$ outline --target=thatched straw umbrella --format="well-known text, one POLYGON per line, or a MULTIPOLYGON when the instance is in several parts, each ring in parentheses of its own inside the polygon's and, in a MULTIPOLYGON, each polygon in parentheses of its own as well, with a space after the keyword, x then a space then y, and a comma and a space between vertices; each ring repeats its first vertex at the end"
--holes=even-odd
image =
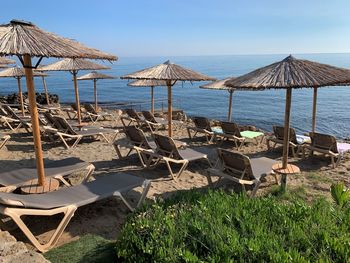
POLYGON ((7 68, 9 64, 15 64, 15 61, 13 60, 2 57, 0 57, 0 68, 7 68))
POLYGON ((178 81, 202 81, 215 80, 215 79, 202 74, 196 72, 192 70, 184 68, 178 65, 174 64, 167 60, 165 63, 133 73, 126 75, 121 77, 121 79, 135 79, 158 80, 162 80, 166 81, 168 89, 168 134, 171 138, 172 134, 172 92, 171 87, 178 81))
POLYGON ((79 80, 93 80, 94 84, 94 92, 95 108, 96 113, 98 110, 97 90, 97 86, 96 84, 98 79, 112 79, 115 77, 104 74, 98 73, 96 71, 92 71, 94 72, 89 73, 78 78, 76 79, 79 80))
POLYGON ((14 64, 16 63, 15 60, 4 58, 6 57, 0 57, 0 65, 14 64))
POLYGON ((227 90, 229 93, 229 98, 228 111, 228 115, 227 120, 230 121, 231 121, 232 117, 232 97, 235 90, 234 88, 226 86, 225 83, 226 81, 230 79, 234 79, 232 76, 231 78, 227 78, 222 80, 218 80, 201 86, 199 87, 203 89, 220 90, 227 90))
MULTIPOLYGON (((25 76, 25 72, 23 68, 15 67, 11 67, 13 68, 8 68, 0 72, 0 78, 12 77, 16 79, 17 79, 18 88, 18 92, 20 100, 21 110, 23 116, 25 116, 24 104, 23 97, 22 89, 21 84, 21 78, 25 76)), ((36 77, 42 77, 47 76, 46 74, 38 72, 33 72, 33 76, 36 77)))
POLYGON ((154 87, 159 86, 167 86, 167 85, 166 81, 160 80, 138 80, 128 83, 128 86, 135 87, 150 87, 151 89, 151 111, 153 115, 154 113, 154 87))
POLYGON ((69 71, 73 76, 74 87, 77 112, 78 120, 79 124, 81 124, 81 118, 80 103, 78 87, 77 80, 77 75, 79 70, 96 70, 109 69, 109 67, 104 66, 85 59, 75 59, 67 58, 52 64, 40 68, 41 71, 69 71))
MULTIPOLYGON (((284 131, 283 158, 281 169, 286 171, 288 164, 288 156, 290 116, 292 89, 299 88, 321 87, 335 85, 349 82, 350 78, 350 71, 346 69, 331 66, 306 60, 297 59, 292 56, 289 56, 281 61, 258 69, 239 77, 225 82, 226 86, 242 89, 258 90, 265 89, 286 89, 286 96, 285 119, 284 131)), ((282 178, 282 188, 285 189, 286 185, 286 178, 285 174, 282 178)))
POLYGON ((44 190, 48 189, 45 183, 44 167, 39 126, 38 112, 35 97, 35 89, 33 79, 33 74, 32 57, 38 57, 39 59, 34 67, 35 68, 39 65, 43 57, 70 58, 84 58, 95 59, 116 60, 118 57, 86 47, 79 43, 70 39, 60 37, 52 33, 47 32, 28 22, 13 20, 8 24, 0 25, 0 56, 14 55, 18 57, 25 69, 26 79, 30 109, 36 159, 36 163, 38 178, 38 183, 44 190))

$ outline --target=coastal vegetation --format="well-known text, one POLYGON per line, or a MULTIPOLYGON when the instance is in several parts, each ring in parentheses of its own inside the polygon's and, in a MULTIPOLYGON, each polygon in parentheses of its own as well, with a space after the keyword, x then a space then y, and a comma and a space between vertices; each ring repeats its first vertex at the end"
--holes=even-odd
MULTIPOLYGON (((198 191, 191 191, 177 196, 163 202, 158 202, 130 217, 125 225, 117 242, 116 251, 119 257, 128 262, 198 262, 326 262, 346 262, 350 257, 350 209, 346 202, 346 197, 340 197, 341 202, 337 201, 338 205, 334 206, 324 199, 320 199, 310 204, 296 198, 283 202, 270 195, 266 197, 253 199, 241 194, 232 194, 221 191, 210 191, 205 193, 198 191)), ((345 192, 341 185, 332 188, 332 192, 337 192, 336 197, 345 192)))
POLYGON ((194 190, 179 193, 168 199, 155 202, 145 206, 128 218, 116 242, 110 241, 98 236, 88 235, 79 240, 49 251, 45 256, 53 262, 87 262, 217 262, 347 262, 350 257, 350 190, 344 188, 344 184, 340 183, 332 185, 331 190, 333 202, 320 198, 309 203, 304 200, 304 194, 296 195, 298 191, 303 192, 302 188, 294 189, 292 194, 279 192, 275 189, 265 196, 260 198, 249 198, 244 194, 229 193, 221 190, 212 190, 206 191, 194 190))

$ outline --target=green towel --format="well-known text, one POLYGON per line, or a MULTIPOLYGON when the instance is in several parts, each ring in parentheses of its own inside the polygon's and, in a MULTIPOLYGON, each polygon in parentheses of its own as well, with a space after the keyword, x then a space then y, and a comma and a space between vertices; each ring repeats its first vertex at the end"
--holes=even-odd
POLYGON ((222 128, 218 126, 213 126, 215 127, 211 127, 211 129, 214 133, 219 134, 223 134, 222 128))
POLYGON ((260 136, 264 135, 265 134, 261 132, 249 131, 244 131, 240 133, 242 137, 249 138, 249 139, 253 139, 260 136))

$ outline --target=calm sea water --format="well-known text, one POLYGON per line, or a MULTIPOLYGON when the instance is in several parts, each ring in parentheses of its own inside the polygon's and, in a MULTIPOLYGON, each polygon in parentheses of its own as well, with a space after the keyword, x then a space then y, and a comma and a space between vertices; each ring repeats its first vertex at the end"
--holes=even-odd
MULTIPOLYGON (((174 62, 219 79, 243 74, 262 66, 281 60, 288 55, 233 55, 231 56, 162 57, 121 58, 112 65, 107 63, 113 69, 103 71, 104 73, 119 76, 161 63, 169 59, 174 62)), ((241 124, 251 124, 268 131, 272 130, 272 125, 278 124, 282 125, 284 120, 285 90, 267 90, 265 91, 238 91, 233 94, 233 120, 241 124)), ((332 134, 340 138, 350 137, 350 102, 350 87, 319 88, 318 97, 317 120, 317 131, 332 134)), ((191 83, 178 83, 173 89, 174 106, 184 109, 188 115, 198 115, 223 120, 227 118, 228 102, 228 92, 208 90, 197 88, 205 82, 195 82, 191 83)), ((112 79, 112 80, 98 80, 98 94, 99 102, 125 102, 148 101, 150 97, 150 88, 135 88, 127 86, 128 80, 112 79)), ((306 132, 311 130, 312 102, 313 89, 299 89, 293 90, 292 107, 292 126, 300 132, 306 132)), ((70 72, 50 72, 46 80, 49 91, 58 94, 62 102, 74 102, 74 91, 70 72)), ((350 68, 350 54, 304 54, 297 57, 337 66, 350 68)), ((79 81, 79 89, 81 101, 93 101, 93 81, 79 81)), ((0 79, 0 95, 17 92, 17 82, 13 79, 0 79)), ((156 99, 165 99, 167 95, 165 87, 159 87, 155 89, 156 99)), ((35 82, 37 91, 43 91, 42 80, 37 78, 35 82)), ((142 104, 143 109, 149 108, 150 104, 142 104)), ((47 64, 56 60, 42 61, 47 64)), ((83 71, 78 74, 83 75, 87 71, 83 71)), ((157 107, 162 106, 158 103, 157 107)))

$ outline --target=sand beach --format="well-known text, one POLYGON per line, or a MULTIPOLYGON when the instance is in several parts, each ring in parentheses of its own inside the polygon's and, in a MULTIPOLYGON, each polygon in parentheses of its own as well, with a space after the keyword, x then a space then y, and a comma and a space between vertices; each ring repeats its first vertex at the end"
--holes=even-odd
MULTIPOLYGON (((109 174, 124 172, 152 180, 151 188, 147 196, 146 202, 151 202, 157 199, 164 199, 175 193, 192 189, 204 189, 209 187, 205 176, 208 165, 201 161, 191 163, 188 168, 177 181, 171 180, 165 164, 161 164, 152 169, 142 168, 135 152, 124 159, 118 159, 116 152, 112 144, 95 140, 84 140, 74 149, 65 149, 62 143, 53 143, 45 139, 43 142, 44 158, 55 160, 63 159, 69 157, 77 157, 84 161, 92 163, 96 168, 93 177, 97 178, 109 174)), ((350 185, 350 156, 345 155, 344 159, 337 168, 332 169, 329 157, 316 156, 304 159, 300 158, 290 158, 290 162, 299 166, 302 172, 288 177, 288 190, 294 194, 304 196, 306 200, 310 201, 320 197, 330 198, 330 185, 335 182, 342 182, 346 185, 350 185)), ((124 204, 116 198, 107 199, 78 209, 56 246, 63 245, 89 233, 96 234, 112 240, 116 239, 126 218, 130 212, 124 204)), ((24 167, 30 167, 35 165, 32 137, 23 128, 14 133, 10 133, 11 138, 6 147, 0 151, 1 167, 2 171, 11 170, 24 167)), ((190 140, 187 134, 186 126, 193 125, 189 119, 182 129, 174 130, 174 138, 187 143, 188 147, 207 154, 211 162, 215 163, 217 159, 216 150, 218 143, 208 144, 203 136, 190 140)), ((47 240, 53 232, 54 228, 59 221, 59 216, 45 218, 26 218, 26 221, 41 241, 47 240)), ((282 148, 280 147, 268 152, 265 141, 259 146, 249 142, 239 151, 251 157, 265 156, 277 160, 281 160, 282 148)), ((126 141, 120 118, 120 111, 112 110, 114 121, 99 121, 94 125, 117 129, 121 132, 117 136, 117 141, 126 141)), ((268 176, 257 192, 257 196, 262 196, 268 194, 276 188, 275 180, 272 176, 268 176)), ((224 181, 218 186, 230 191, 241 191, 242 189, 236 184, 224 181)), ((34 249, 19 230, 12 229, 10 224, 11 233, 17 238, 26 242, 29 248, 34 249)), ((135 202, 139 194, 138 189, 127 194, 128 199, 135 202)), ((227 149, 234 150, 234 143, 225 141, 220 147, 227 149)), ((78 173, 70 177, 73 184, 78 184, 82 175, 78 173)), ((159 133, 166 135, 167 130, 160 130, 159 133)), ((128 150, 122 148, 122 154, 126 154, 128 150)), ((146 132, 147 136, 151 136, 150 132, 146 132)))

